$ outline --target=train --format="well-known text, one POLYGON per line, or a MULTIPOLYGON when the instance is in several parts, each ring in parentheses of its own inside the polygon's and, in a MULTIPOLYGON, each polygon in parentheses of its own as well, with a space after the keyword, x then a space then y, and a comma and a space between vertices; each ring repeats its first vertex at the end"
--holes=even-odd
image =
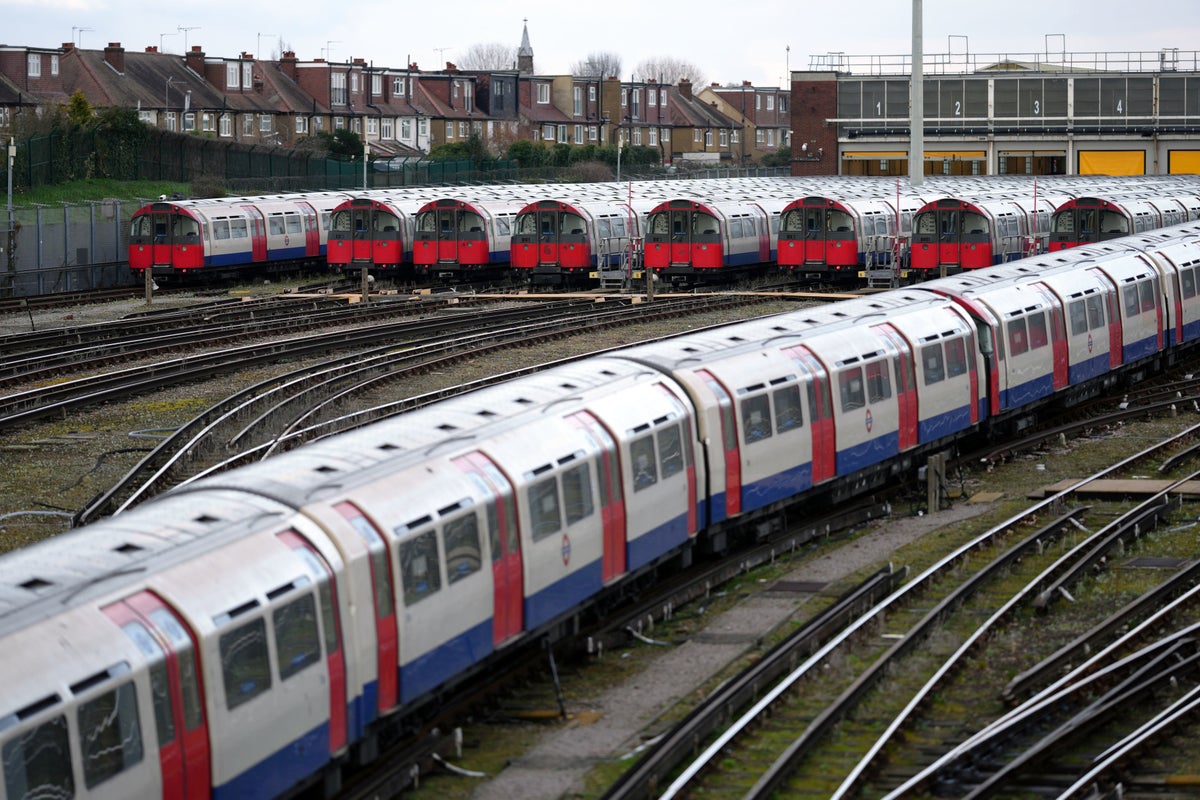
POLYGON ((487 669, 527 647, 568 635, 585 618, 695 559, 722 556, 739 537, 759 535, 783 510, 847 498, 881 487, 970 436, 1010 437, 1056 404, 1069 404, 1165 368, 1200 340, 1200 222, 1083 246, 857 298, 704 330, 580 359, 308 444, 249 466, 189 481, 133 509, 0 557, 0 708, 1 800, 37 797, 275 798, 313 787, 335 795, 345 769, 378 758, 381 740, 414 727, 454 691, 486 681, 487 669))
POLYGON ((1185 188, 1176 193, 1159 194, 1145 191, 1132 194, 1111 194, 1106 197, 1083 196, 1070 199, 1053 212, 1047 250, 1054 251, 1170 226, 1200 218, 1200 193, 1187 193, 1185 188))
MULTIPOLYGON (((1135 185, 1126 179, 1043 178, 1039 183, 1021 175, 982 179, 932 179, 918 192, 898 181, 861 178, 778 178, 577 184, 416 188, 156 202, 137 210, 130 225, 130 268, 165 278, 264 273, 307 265, 445 281, 507 277, 540 284, 596 285, 602 272, 647 268, 670 283, 728 282, 774 269, 833 282, 855 282, 871 268, 898 268, 910 280, 983 267, 1089 240, 1087 217, 1050 216, 1079 206, 1082 197, 1109 204, 1103 212, 1116 220, 1135 185), (703 227, 681 218, 686 202, 707 221, 703 227), (624 208, 621 233, 612 233, 617 205, 624 208), (761 217, 766 239, 756 232, 761 217), (645 227, 654 213, 655 230, 645 227)), ((1133 233, 1200 216, 1200 182, 1194 175, 1137 179, 1138 207, 1126 213, 1129 221, 1106 228, 1133 233)))

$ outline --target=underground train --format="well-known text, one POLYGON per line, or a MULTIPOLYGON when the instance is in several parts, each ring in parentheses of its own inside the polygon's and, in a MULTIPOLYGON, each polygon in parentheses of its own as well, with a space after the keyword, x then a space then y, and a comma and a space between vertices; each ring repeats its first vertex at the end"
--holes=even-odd
POLYGON ((579 286, 591 283, 591 276, 601 270, 618 269, 629 260, 632 248, 642 235, 645 214, 651 201, 639 198, 626 201, 613 198, 601 197, 577 199, 543 199, 526 204, 517 215, 514 223, 510 249, 510 263, 514 272, 532 285, 557 286, 579 286))
POLYGON ((1053 213, 1047 249, 1053 251, 1171 226, 1200 218, 1200 193, 1186 194, 1174 187, 1155 190, 1151 188, 1135 194, 1110 194, 1103 197, 1089 196, 1071 198, 1053 213))
POLYGON ((309 444, 250 466, 193 481, 121 514, 0 557, 0 710, 1 800, 47 797, 268 798, 313 786, 335 795, 345 766, 373 761, 383 739, 412 726, 444 699, 526 644, 552 642, 592 612, 700 555, 718 555, 792 503, 847 497, 879 487, 969 434, 1010 435, 1055 402, 1068 403, 1164 367, 1200 338, 1200 223, 1084 246, 859 298, 710 329, 581 359, 309 444))

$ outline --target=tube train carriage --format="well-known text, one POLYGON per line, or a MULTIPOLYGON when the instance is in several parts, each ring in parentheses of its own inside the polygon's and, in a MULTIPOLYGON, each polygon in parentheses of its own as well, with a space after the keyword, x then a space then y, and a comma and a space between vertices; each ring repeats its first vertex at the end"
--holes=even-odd
POLYGON ((1004 435, 1023 426, 1049 402, 1069 403, 1161 368, 1200 338, 1200 223, 1083 247, 870 296, 744 322, 581 360, 320 441, 245 468, 195 481, 127 512, 0 558, 0 746, 3 800, 40 797, 276 797, 318 782, 336 792, 342 764, 370 762, 384 733, 414 724, 433 703, 522 645, 569 632, 581 614, 702 553, 720 553, 731 538, 792 502, 847 496, 872 488, 968 434, 1004 435))
POLYGON ((1048 250, 1053 251, 1171 226, 1200 218, 1200 195, 1159 196, 1143 193, 1128 195, 1111 195, 1107 197, 1079 197, 1068 200, 1052 216, 1048 250))
MULTIPOLYGON (((186 276, 202 279, 206 274, 251 273, 320 264, 339 269, 418 272, 446 279, 511 268, 518 274, 552 284, 566 277, 585 283, 601 266, 616 267, 626 262, 663 262, 657 269, 683 281, 712 275, 719 281, 773 266, 804 274, 853 281, 862 267, 909 264, 913 214, 939 199, 968 198, 979 202, 1008 195, 1017 205, 993 216, 984 208, 979 225, 968 225, 966 212, 951 220, 948 209, 930 209, 922 224, 929 227, 910 261, 926 276, 939 269, 975 268, 1025 254, 1034 235, 1041 250, 1047 227, 1013 219, 1030 212, 1037 184, 1027 176, 992 176, 985 178, 928 178, 929 190, 915 193, 899 181, 838 176, 823 178, 758 178, 616 183, 457 187, 452 195, 431 187, 151 203, 134 214, 130 230, 129 263, 136 272, 151 268, 156 276, 186 276), (765 256, 746 236, 730 238, 721 229, 721 214, 712 214, 719 241, 704 240, 704 228, 666 232, 653 234, 653 248, 629 249, 643 237, 640 224, 655 206, 682 198, 702 204, 767 203, 773 227, 765 256), (525 233, 517 248, 505 230, 511 203, 525 209, 543 201, 577 205, 618 202, 636 211, 639 233, 606 237, 584 225, 559 225, 552 241, 540 230, 525 233), (419 231, 414 219, 425 210, 422 224, 434 227, 419 231), (722 268, 706 266, 719 251, 722 268), (747 254, 764 260, 746 263, 747 254), (533 248, 533 235, 545 246, 533 248), (591 267, 576 265, 583 257, 591 267)), ((1143 202, 1160 209, 1186 207, 1189 220, 1200 214, 1200 183, 1195 176, 1138 177, 1135 188, 1143 202)), ((1042 194, 1074 199, 1084 193, 1114 204, 1134 191, 1135 183, 1122 178, 1041 178, 1042 194)), ((1172 223, 1176 217, 1158 216, 1154 228, 1172 223)), ((1142 224, 1127 226, 1131 234, 1146 229, 1142 224)))

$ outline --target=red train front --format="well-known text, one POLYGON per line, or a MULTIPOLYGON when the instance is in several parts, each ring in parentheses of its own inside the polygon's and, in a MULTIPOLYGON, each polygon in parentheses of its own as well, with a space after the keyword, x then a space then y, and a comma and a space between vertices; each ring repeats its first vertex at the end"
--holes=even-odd
POLYGON ((511 241, 511 264, 514 269, 524 271, 532 283, 560 285, 585 280, 593 266, 592 251, 587 221, 583 214, 569 203, 555 200, 541 200, 525 206, 517 216, 511 241))
POLYGON ((156 202, 139 209, 131 219, 131 233, 128 251, 131 269, 140 272, 150 268, 153 274, 183 273, 204 267, 204 251, 202 243, 200 218, 189 209, 176 203, 156 202))
POLYGON ((858 239, 854 217, 842 203, 827 197, 805 197, 790 203, 781 216, 778 251, 778 265, 793 272, 830 273, 845 274, 855 278, 860 263, 858 239))
POLYGON ((331 214, 327 250, 327 260, 330 267, 337 269, 372 269, 393 270, 410 261, 412 253, 406 253, 406 214, 386 199, 357 197, 339 204, 331 214))

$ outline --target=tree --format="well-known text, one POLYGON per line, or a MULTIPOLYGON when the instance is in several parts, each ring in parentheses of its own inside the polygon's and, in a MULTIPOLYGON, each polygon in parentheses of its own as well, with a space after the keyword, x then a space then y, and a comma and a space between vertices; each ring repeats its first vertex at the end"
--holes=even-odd
POLYGON ((516 68, 517 60, 517 47, 496 42, 490 43, 479 43, 471 45, 465 52, 458 56, 456 66, 461 69, 476 70, 512 70, 516 68))
POLYGON ((587 54, 584 60, 575 62, 571 68, 571 74, 576 77, 582 77, 603 78, 620 76, 622 64, 620 56, 615 53, 604 51, 595 51, 587 54))
POLYGON ((652 79, 668 85, 674 85, 684 78, 688 79, 694 87, 705 84, 706 78, 703 71, 692 63, 682 59, 671 57, 659 57, 644 60, 636 66, 633 73, 636 80, 644 81, 652 79))
POLYGON ((322 131, 317 134, 317 138, 324 144, 332 157, 348 160, 362 159, 364 151, 363 142, 359 134, 347 128, 338 128, 332 134, 327 131, 322 131))
POLYGON ((91 126, 94 110, 81 90, 76 90, 70 97, 66 106, 67 119, 70 125, 81 128, 91 126))

